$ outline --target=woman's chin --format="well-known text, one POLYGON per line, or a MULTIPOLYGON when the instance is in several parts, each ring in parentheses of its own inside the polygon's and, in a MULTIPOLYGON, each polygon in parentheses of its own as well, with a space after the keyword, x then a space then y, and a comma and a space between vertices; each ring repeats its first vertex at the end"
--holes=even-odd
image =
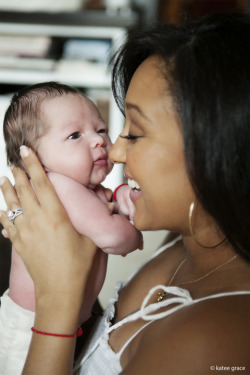
POLYGON ((135 227, 140 231, 149 230, 148 224, 147 226, 145 219, 144 221, 142 215, 141 216, 137 210, 136 210, 134 215, 133 222, 135 227))

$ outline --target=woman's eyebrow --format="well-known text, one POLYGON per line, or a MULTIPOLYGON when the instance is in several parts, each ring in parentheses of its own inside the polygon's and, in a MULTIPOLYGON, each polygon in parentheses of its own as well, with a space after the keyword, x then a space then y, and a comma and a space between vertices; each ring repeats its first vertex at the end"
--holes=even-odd
POLYGON ((132 103, 128 103, 128 101, 125 105, 126 109, 128 110, 132 109, 137 111, 146 121, 151 122, 149 118, 146 115, 141 109, 138 105, 132 103))

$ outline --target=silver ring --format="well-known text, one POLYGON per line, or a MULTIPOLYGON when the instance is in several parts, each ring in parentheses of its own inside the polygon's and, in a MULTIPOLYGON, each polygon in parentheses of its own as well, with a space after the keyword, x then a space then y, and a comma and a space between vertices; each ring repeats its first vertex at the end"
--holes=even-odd
POLYGON ((14 223, 15 218, 21 214, 23 214, 23 210, 22 208, 18 208, 18 209, 8 211, 7 214, 8 217, 11 222, 14 223))

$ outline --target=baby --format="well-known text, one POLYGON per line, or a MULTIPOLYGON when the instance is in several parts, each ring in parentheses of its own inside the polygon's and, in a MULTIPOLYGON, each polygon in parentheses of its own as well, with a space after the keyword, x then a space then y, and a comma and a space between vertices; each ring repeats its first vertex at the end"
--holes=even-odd
MULTIPOLYGON (((99 293, 105 278, 108 253, 123 255, 142 247, 142 236, 129 221, 133 219, 134 207, 129 198, 129 189, 126 185, 117 191, 117 199, 113 212, 108 206, 111 196, 111 192, 100 184, 110 172, 113 166, 108 157, 108 153, 112 144, 108 134, 108 130, 97 109, 93 102, 81 93, 71 87, 53 82, 47 82, 24 88, 14 96, 4 118, 4 133, 8 162, 23 168, 19 154, 19 149, 22 144, 29 146, 37 153, 43 165, 45 170, 68 214, 72 223, 78 232, 92 239, 101 250, 97 251, 93 268, 89 279, 80 319, 83 323, 90 315, 93 304, 99 293), (127 212, 120 213, 119 201, 125 206, 127 212)), ((35 311, 35 297, 33 283, 18 255, 13 249, 8 296, 18 305, 27 310, 35 311)))

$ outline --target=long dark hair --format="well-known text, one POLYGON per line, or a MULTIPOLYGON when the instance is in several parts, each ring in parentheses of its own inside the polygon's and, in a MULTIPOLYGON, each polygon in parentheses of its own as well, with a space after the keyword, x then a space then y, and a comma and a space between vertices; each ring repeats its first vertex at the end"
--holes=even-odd
POLYGON ((178 26, 170 25, 157 25, 150 28, 131 30, 127 41, 118 53, 113 57, 112 86, 115 99, 120 109, 124 112, 124 101, 129 84, 135 71, 142 62, 150 56, 157 55, 164 61, 167 73, 166 79, 170 85, 172 95, 181 121, 184 140, 186 165, 190 180, 204 208, 216 221, 233 247, 243 257, 249 260, 249 247, 250 243, 249 232, 249 198, 250 194, 249 157, 250 142, 249 129, 249 71, 250 67, 249 56, 250 37, 249 16, 242 14, 231 14, 227 13, 207 16, 187 24, 178 26))

